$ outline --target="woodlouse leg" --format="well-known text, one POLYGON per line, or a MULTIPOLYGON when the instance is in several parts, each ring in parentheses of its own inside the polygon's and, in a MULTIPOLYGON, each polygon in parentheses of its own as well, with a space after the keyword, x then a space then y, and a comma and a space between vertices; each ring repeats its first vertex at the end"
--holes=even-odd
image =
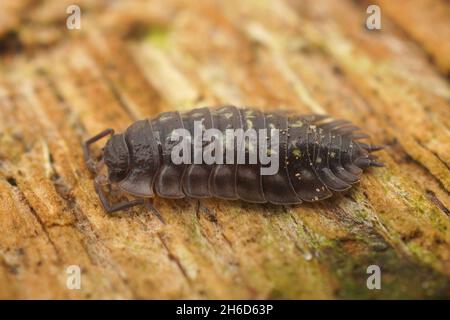
POLYGON ((98 182, 94 182, 94 186, 95 190, 98 195, 101 202, 104 208, 107 213, 111 213, 133 207, 137 205, 143 205, 144 203, 144 199, 138 199, 131 201, 126 201, 114 204, 111 204, 104 192, 103 193, 102 187, 98 182))
POLYGON ((145 198, 144 200, 144 204, 147 208, 149 210, 153 211, 153 212, 157 218, 162 222, 160 223, 166 224, 165 220, 164 219, 158 210, 153 206, 152 199, 150 198, 145 198))
POLYGON ((99 140, 108 135, 113 135, 115 131, 111 128, 109 128, 105 130, 90 138, 84 142, 83 147, 84 159, 86 164, 88 168, 91 172, 96 173, 98 169, 98 168, 94 159, 92 159, 89 146, 99 140))

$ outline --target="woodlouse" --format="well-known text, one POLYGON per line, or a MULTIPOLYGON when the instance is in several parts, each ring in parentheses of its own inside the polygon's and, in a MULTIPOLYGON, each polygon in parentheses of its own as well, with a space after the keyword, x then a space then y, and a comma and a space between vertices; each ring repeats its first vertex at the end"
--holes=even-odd
POLYGON ((84 153, 87 166, 93 172, 99 174, 94 181, 95 189, 106 211, 112 212, 128 208, 136 205, 145 204, 154 209, 149 201, 155 194, 165 198, 181 198, 185 197, 200 198, 214 197, 233 200, 240 199, 254 203, 295 204, 305 201, 311 202, 329 198, 333 193, 346 190, 359 180, 363 169, 372 166, 383 166, 371 152, 379 150, 381 146, 371 145, 358 141, 369 136, 358 132, 359 128, 344 120, 335 120, 323 115, 291 115, 281 112, 264 113, 253 109, 239 109, 233 106, 226 106, 217 108, 198 108, 182 114, 178 112, 165 112, 153 119, 136 121, 121 134, 114 134, 114 129, 108 129, 91 138, 84 143, 84 153), (216 128, 222 132, 228 128, 254 129, 275 128, 280 129, 279 153, 280 163, 278 171, 275 175, 260 175, 261 163, 251 164, 188 164, 174 165, 170 156, 173 145, 168 138, 175 129, 184 128, 193 134, 193 122, 202 121, 205 129, 216 128), (103 190, 103 185, 118 186, 119 190, 137 198, 132 201, 111 204, 103 190), (90 148, 91 144, 111 134, 103 150, 102 158, 98 163, 91 157, 90 148), (105 163, 108 170, 108 176, 99 173, 105 163))

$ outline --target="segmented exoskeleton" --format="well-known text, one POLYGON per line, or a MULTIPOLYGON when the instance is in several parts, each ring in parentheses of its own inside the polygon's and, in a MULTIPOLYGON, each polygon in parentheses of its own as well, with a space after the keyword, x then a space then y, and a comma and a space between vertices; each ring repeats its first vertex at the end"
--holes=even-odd
POLYGON ((108 129, 86 141, 84 147, 86 164, 92 172, 99 173, 104 163, 109 171, 107 176, 99 174, 95 180, 95 188, 106 211, 113 212, 147 202, 156 195, 165 198, 181 198, 185 197, 200 198, 214 197, 232 200, 240 199, 254 203, 292 204, 322 200, 331 196, 333 191, 343 191, 349 189, 351 185, 359 181, 362 170, 370 166, 384 166, 370 153, 382 147, 359 142, 360 139, 368 138, 367 134, 357 133, 359 128, 344 120, 333 120, 323 115, 291 115, 280 112, 266 113, 253 109, 239 109, 233 106, 225 106, 217 108, 198 108, 185 113, 173 112, 165 112, 153 119, 141 120, 134 123, 122 134, 114 134, 113 129, 108 129), (274 128, 279 129, 279 156, 280 162, 278 172, 273 175, 260 175, 261 163, 251 164, 174 164, 171 158, 171 153, 174 143, 170 137, 175 129, 184 128, 193 134, 195 120, 202 121, 204 129, 215 128, 222 132, 228 129, 256 129, 274 128), (122 191, 137 198, 136 200, 111 205, 103 190, 105 184, 116 185, 122 191), (91 157, 89 145, 108 135, 111 135, 104 148, 102 158, 98 163, 91 157))

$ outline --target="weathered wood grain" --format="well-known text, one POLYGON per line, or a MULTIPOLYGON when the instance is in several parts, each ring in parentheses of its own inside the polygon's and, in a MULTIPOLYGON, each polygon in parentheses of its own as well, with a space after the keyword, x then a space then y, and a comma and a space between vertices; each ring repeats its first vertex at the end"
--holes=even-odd
POLYGON ((383 30, 365 30, 366 2, 319 0, 200 1, 169 0, 138 2, 77 1, 82 8, 82 30, 65 29, 66 7, 73 1, 1 1, 0 11, 0 298, 441 298, 450 298, 450 133, 450 90, 447 76, 450 63, 447 39, 449 22, 441 16, 450 10, 447 1, 426 1, 434 11, 423 10, 421 1, 403 1, 403 12, 390 1, 381 1, 383 30), (226 103, 255 106, 265 110, 290 107, 301 113, 319 112, 353 121, 373 136, 373 141, 388 146, 380 155, 387 168, 369 171, 355 189, 321 203, 282 207, 213 200, 154 200, 167 225, 141 207, 110 216, 104 213, 92 187, 92 179, 82 160, 81 141, 108 127, 123 130, 134 120, 151 116, 163 111, 226 103), (82 267, 82 290, 68 290, 66 269, 70 264, 82 267), (366 268, 374 263, 382 269, 382 290, 368 290, 366 268), (408 16, 418 23, 409 24, 408 16))

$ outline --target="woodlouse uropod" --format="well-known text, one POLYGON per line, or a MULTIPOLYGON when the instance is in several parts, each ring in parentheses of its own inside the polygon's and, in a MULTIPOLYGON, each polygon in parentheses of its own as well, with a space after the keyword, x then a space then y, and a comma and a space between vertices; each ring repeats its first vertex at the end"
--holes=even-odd
POLYGON ((89 139, 83 145, 86 164, 91 171, 98 174, 94 183, 96 191, 106 211, 112 212, 138 205, 145 204, 154 209, 148 200, 156 195, 166 198, 181 198, 185 197, 200 198, 214 197, 233 200, 238 199, 254 203, 293 204, 322 200, 330 197, 332 193, 346 190, 359 180, 363 169, 372 166, 384 166, 370 153, 383 147, 360 142, 361 139, 368 138, 366 134, 358 133, 359 128, 344 120, 335 120, 323 115, 290 115, 280 112, 264 113, 254 109, 239 109, 233 106, 225 106, 217 108, 198 108, 182 114, 178 112, 165 112, 152 119, 136 121, 121 134, 114 134, 114 129, 108 129, 89 139), (228 128, 277 128, 282 133, 279 137, 279 153, 280 163, 278 171, 275 175, 261 175, 259 170, 262 164, 187 164, 175 165, 170 159, 172 144, 168 140, 174 129, 184 128, 192 132, 194 121, 203 121, 205 129, 214 128, 223 131, 228 128), (103 185, 116 186, 123 192, 136 198, 132 201, 111 204, 103 190, 103 185), (96 162, 91 156, 89 145, 111 134, 103 150, 102 160, 96 162), (108 176, 99 174, 103 164, 107 164, 108 176))

